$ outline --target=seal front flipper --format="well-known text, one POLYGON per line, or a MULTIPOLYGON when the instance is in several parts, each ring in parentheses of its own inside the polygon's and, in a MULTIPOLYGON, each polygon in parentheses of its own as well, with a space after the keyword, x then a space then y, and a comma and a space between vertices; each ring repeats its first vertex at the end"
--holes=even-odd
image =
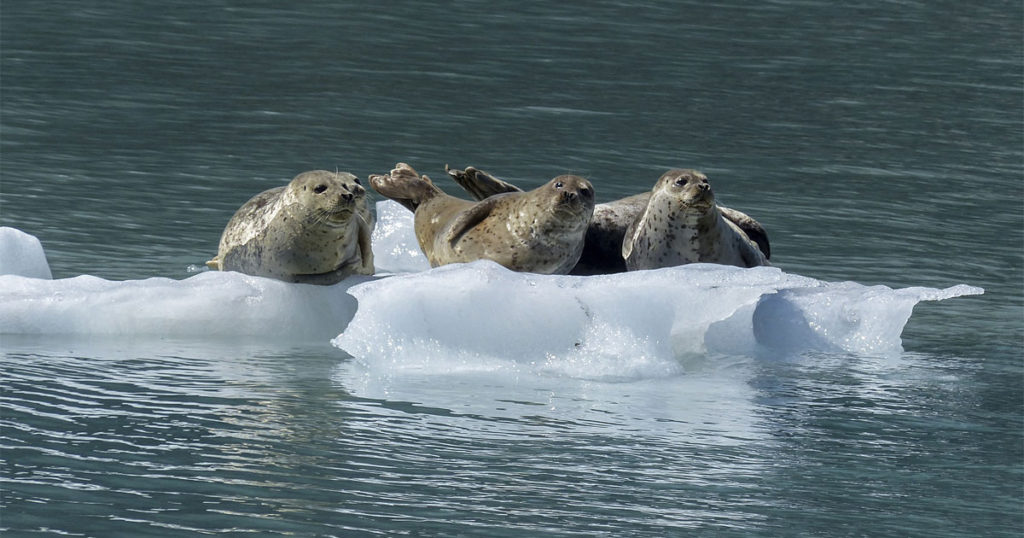
POLYGON ((364 217, 361 217, 358 224, 357 241, 357 245, 360 255, 360 265, 355 270, 356 274, 373 275, 375 269, 371 241, 372 231, 375 223, 371 220, 369 223, 364 217))
POLYGON ((644 241, 643 248, 649 247, 649 240, 642 234, 646 220, 647 214, 646 206, 627 227, 624 234, 621 250, 621 255, 627 267, 627 270, 632 270, 631 258, 635 245, 639 245, 639 241, 644 241))
POLYGON ((469 167, 464 170, 453 169, 446 165, 445 169, 449 176, 461 187, 473 196, 477 201, 482 200, 498 194, 514 192, 522 192, 522 190, 514 185, 499 179, 484 171, 469 167))
POLYGON ((454 248, 459 241, 463 236, 489 217, 502 197, 501 196, 490 197, 476 204, 462 212, 452 221, 445 232, 444 241, 454 248))
POLYGON ((718 205, 718 209, 724 217, 738 226, 742 232, 754 242, 762 253, 767 261, 771 255, 769 241, 767 232, 761 224, 751 217, 740 211, 718 205))

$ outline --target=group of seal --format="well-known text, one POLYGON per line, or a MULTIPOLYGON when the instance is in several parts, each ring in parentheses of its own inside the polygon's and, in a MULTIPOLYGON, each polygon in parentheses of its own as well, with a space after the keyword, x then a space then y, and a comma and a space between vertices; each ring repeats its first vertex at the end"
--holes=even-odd
MULTIPOLYGON (((673 169, 662 175, 651 191, 596 205, 586 234, 584 249, 571 274, 589 275, 657 268, 701 262, 751 267, 769 264, 770 248, 767 234, 761 224, 744 213, 716 204, 714 194, 705 175, 695 170, 673 169)), ((477 199, 518 191, 518 187, 472 167, 461 170, 445 168, 455 182, 477 199)))
MULTIPOLYGON (((413 211, 416 239, 432 267, 487 258, 515 271, 549 274, 603 274, 703 262, 751 267, 769 264, 770 248, 764 227, 744 213, 717 205, 707 177, 698 171, 675 169, 665 172, 651 191, 596 206, 592 183, 577 175, 561 175, 528 192, 471 166, 462 171, 445 166, 449 176, 477 200, 473 202, 449 195, 406 163, 397 163, 389 173, 369 176, 373 190, 413 211)), ((352 173, 317 170, 300 174, 286 186, 270 189, 253 197, 233 215, 222 235, 217 256, 206 264, 212 268, 305 283, 330 285, 354 274, 373 275, 373 257, 369 239, 375 220, 368 207, 365 190, 352 173)))

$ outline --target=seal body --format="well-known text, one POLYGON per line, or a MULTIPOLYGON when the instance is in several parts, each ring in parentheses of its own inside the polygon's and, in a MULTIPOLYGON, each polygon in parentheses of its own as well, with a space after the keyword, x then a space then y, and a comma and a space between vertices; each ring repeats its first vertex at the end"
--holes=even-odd
POLYGON ((414 212, 414 226, 418 242, 432 267, 453 263, 489 259, 515 271, 549 274, 566 274, 574 267, 582 252, 587 227, 594 209, 594 192, 590 182, 577 176, 562 175, 531 191, 502 193, 474 202, 450 196, 434 185, 427 176, 420 176, 406 163, 400 163, 387 175, 370 176, 370 183, 380 194, 397 201, 414 212))
POLYGON ((650 193, 642 193, 611 202, 595 205, 595 210, 588 228, 583 252, 572 274, 581 275, 607 274, 624 272, 628 269, 620 253, 627 229, 641 211, 646 207, 650 193))
POLYGON ((353 274, 373 275, 373 257, 370 242, 374 219, 368 207, 365 190, 354 175, 317 170, 299 174, 288 185, 267 190, 251 198, 230 219, 221 237, 217 256, 206 264, 211 268, 273 278, 285 281, 327 285, 336 283, 353 274))
POLYGON ((734 223, 725 217, 716 204, 713 192, 706 176, 697 171, 675 169, 665 173, 656 184, 645 209, 627 229, 621 251, 628 270, 652 269, 700 262, 751 267, 769 264, 767 259, 755 243, 734 223))
MULTIPOLYGON (((621 254, 627 231, 646 209, 652 196, 652 192, 646 192, 606 203, 596 204, 587 232, 583 251, 577 265, 571 270, 571 274, 583 275, 604 274, 623 272, 627 270, 626 262, 621 254)), ((447 173, 465 190, 479 200, 502 193, 521 191, 518 187, 472 167, 461 170, 446 167, 447 173)), ((721 214, 740 229, 745 236, 756 243, 766 260, 770 258, 770 245, 766 231, 757 221, 742 212, 722 206, 717 206, 721 214)))

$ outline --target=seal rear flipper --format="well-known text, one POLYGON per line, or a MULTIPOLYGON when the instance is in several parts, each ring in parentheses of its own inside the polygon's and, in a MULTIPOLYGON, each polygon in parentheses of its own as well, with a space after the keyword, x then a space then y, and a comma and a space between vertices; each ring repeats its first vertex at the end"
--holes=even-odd
POLYGON ((493 211, 501 197, 490 197, 476 204, 462 212, 453 220, 446 230, 444 240, 453 248, 465 234, 483 221, 488 218, 493 211))
POLYGON ((213 270, 222 270, 222 264, 219 256, 218 256, 204 263, 206 266, 213 270))
POLYGON ((718 209, 724 217, 738 226, 748 238, 755 243, 764 256, 766 260, 770 259, 771 254, 770 249, 770 245, 767 232, 761 224, 751 217, 740 211, 729 208, 719 205, 718 209))
POLYGON ((749 245, 749 248, 741 248, 740 255, 742 261, 747 268, 762 266, 769 266, 771 265, 767 258, 757 247, 756 243, 749 245))
POLYGON ((426 175, 420 176, 410 165, 403 163, 396 163, 395 168, 386 175, 369 175, 369 181, 374 190, 382 195, 399 203, 411 211, 415 212, 419 205, 428 199, 442 192, 439 188, 434 185, 426 175))
POLYGON ((274 277, 287 282, 325 286, 334 285, 355 274, 351 266, 344 266, 340 268, 326 273, 314 274, 303 274, 291 275, 285 278, 279 277, 274 277))
POLYGON ((523 191, 518 187, 495 177, 486 172, 468 166, 465 170, 453 169, 446 165, 445 169, 449 176, 461 187, 473 196, 477 201, 482 200, 498 194, 523 191))

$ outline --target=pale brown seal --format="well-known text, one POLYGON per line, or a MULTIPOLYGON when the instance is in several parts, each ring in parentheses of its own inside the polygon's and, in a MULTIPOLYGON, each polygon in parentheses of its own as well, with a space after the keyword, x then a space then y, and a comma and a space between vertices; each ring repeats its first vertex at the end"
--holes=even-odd
POLYGON ((269 189, 253 197, 238 210, 229 221, 221 237, 217 256, 206 264, 212 268, 274 278, 284 281, 328 285, 336 283, 353 274, 372 275, 374 269, 370 238, 375 220, 368 207, 365 190, 353 174, 317 170, 301 173, 285 186, 269 189))
MULTIPOLYGON (((584 249, 576 266, 572 269, 571 274, 584 275, 616 273, 628 270, 621 252, 627 229, 647 207, 653 192, 646 192, 606 203, 596 204, 592 218, 587 231, 584 249)), ((464 170, 453 169, 446 166, 447 173, 464 189, 479 200, 498 194, 509 192, 521 192, 519 188, 484 171, 469 166, 464 170)), ((717 206, 723 216, 738 226, 750 239, 756 243, 766 259, 770 258, 770 245, 767 234, 761 224, 742 212, 722 206, 717 206)))
POLYGON ((398 202, 414 212, 414 226, 418 242, 432 267, 453 263, 489 259, 515 271, 549 274, 564 274, 574 267, 582 251, 587 225, 593 212, 594 192, 590 182, 578 176, 563 175, 532 191, 500 194, 476 203, 448 195, 405 163, 398 163, 388 175, 370 175, 370 185, 381 194, 398 202))
POLYGON ((748 267, 768 265, 767 259, 755 243, 735 223, 724 217, 715 202, 714 194, 706 177, 700 171, 675 169, 664 173, 654 187, 646 207, 626 231, 621 253, 628 270, 653 269, 701 262, 748 267))

